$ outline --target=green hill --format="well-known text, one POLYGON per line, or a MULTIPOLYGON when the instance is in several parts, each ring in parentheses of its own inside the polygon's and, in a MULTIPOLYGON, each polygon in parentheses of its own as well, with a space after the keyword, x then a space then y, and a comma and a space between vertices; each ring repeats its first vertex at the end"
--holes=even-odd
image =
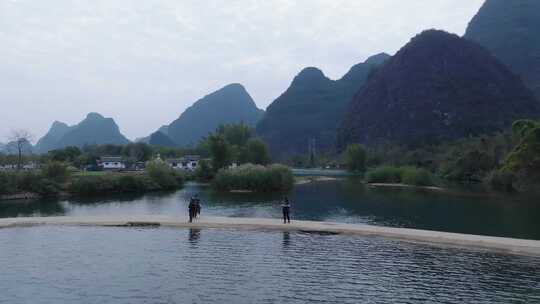
POLYGON ((112 144, 123 145, 130 142, 125 136, 121 134, 118 126, 112 118, 106 118, 97 113, 89 113, 85 119, 78 124, 73 126, 68 126, 65 124, 56 122, 45 136, 38 141, 39 153, 45 153, 51 150, 62 148, 69 146, 74 146, 81 147, 85 145, 102 144, 112 144))
POLYGON ((172 122, 167 129, 167 135, 179 146, 194 146, 204 137, 215 130, 219 125, 223 124, 238 123, 243 122, 250 126, 255 126, 263 114, 263 110, 258 109, 255 103, 249 94, 241 84, 230 84, 219 90, 208 95, 197 101, 183 112, 178 119, 172 122))
POLYGON ((375 73, 371 76, 361 92, 355 96, 346 115, 340 134, 341 148, 350 143, 376 144, 387 141, 409 144, 429 144, 502 130, 509 127, 516 119, 540 117, 540 105, 522 81, 485 49, 475 43, 442 31, 428 30, 415 37, 375 73))
POLYGON ((58 141, 70 130, 70 127, 66 124, 62 122, 55 121, 45 136, 38 140, 35 147, 35 151, 38 153, 46 153, 49 151, 57 148, 58 141))
POLYGON ((522 77, 526 84, 535 92, 536 96, 540 98, 540 1, 536 0, 487 0, 470 23, 466 32, 465 38, 475 41, 489 50, 513 71, 522 77))
POLYGON ((257 132, 269 145, 275 157, 308 152, 308 142, 314 143, 316 150, 328 151, 334 149, 336 141, 336 132, 348 104, 356 92, 360 90, 371 72, 387 60, 390 56, 386 54, 380 54, 369 58, 366 62, 358 64, 351 68, 349 72, 340 79, 335 81, 328 78, 319 69, 312 67, 302 70, 294 79, 288 89, 269 106, 263 118, 257 127, 257 132))

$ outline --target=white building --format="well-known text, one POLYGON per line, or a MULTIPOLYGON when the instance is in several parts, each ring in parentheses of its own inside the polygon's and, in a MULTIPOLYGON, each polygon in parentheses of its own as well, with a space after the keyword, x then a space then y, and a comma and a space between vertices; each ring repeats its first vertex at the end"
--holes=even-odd
POLYGON ((11 164, 0 164, 0 171, 10 171, 15 170, 17 169, 17 165, 11 164))
MULTIPOLYGON (((30 163, 26 163, 21 166, 21 170, 30 171, 35 170, 39 168, 39 166, 37 163, 33 162, 28 162, 30 163)), ((0 171, 14 171, 18 169, 18 165, 16 164, 0 164, 0 171)))
POLYGON ((200 158, 198 155, 188 155, 178 159, 168 159, 167 162, 171 168, 178 170, 193 171, 197 169, 199 164, 200 158))
POLYGON ((122 170, 126 169, 126 165, 122 157, 118 156, 104 156, 103 158, 102 156, 98 162, 98 166, 102 168, 104 170, 122 170))

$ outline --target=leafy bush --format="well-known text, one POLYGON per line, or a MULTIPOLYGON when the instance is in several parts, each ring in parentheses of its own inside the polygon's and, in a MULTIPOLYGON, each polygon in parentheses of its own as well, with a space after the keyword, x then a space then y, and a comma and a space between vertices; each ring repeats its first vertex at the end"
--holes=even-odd
POLYGON ((515 192, 514 183, 517 177, 513 173, 506 171, 499 170, 495 170, 490 173, 490 175, 486 178, 486 182, 490 188, 497 191, 508 192, 515 192))
POLYGON ((115 180, 112 176, 106 175, 85 175, 74 179, 70 186, 69 191, 75 194, 87 196, 92 196, 114 191, 117 188, 115 184, 115 180))
POLYGON ((284 191, 289 190, 294 186, 294 178, 292 172, 288 167, 281 165, 273 165, 265 167, 261 165, 246 164, 236 168, 230 169, 224 169, 220 170, 213 181, 213 186, 217 189, 222 191, 239 190, 247 190, 259 192, 284 191))
POLYGON ((402 169, 397 167, 387 166, 383 166, 368 171, 366 177, 367 183, 400 183, 401 179, 402 169))
POLYGON ((6 195, 7 194, 14 194, 22 192, 29 192, 36 193, 43 196, 56 196, 60 191, 60 186, 55 181, 51 180, 36 172, 0 172, 0 194, 6 195))
POLYGON ((41 182, 42 177, 41 175, 35 172, 30 171, 28 172, 18 172, 14 173, 16 178, 15 180, 16 186, 16 191, 19 192, 24 191, 33 192, 35 189, 35 185, 36 185, 41 182))
POLYGON ((451 180, 468 181, 481 181, 483 176, 496 167, 497 163, 495 158, 484 152, 474 150, 466 153, 447 166, 443 171, 443 173, 447 179, 451 180))
POLYGON ((401 182, 408 185, 423 186, 431 186, 435 185, 433 175, 428 170, 420 168, 408 167, 404 167, 406 168, 402 168, 401 177, 401 182))
POLYGON ((500 174, 512 174, 514 177, 512 185, 515 190, 522 192, 540 192, 540 124, 522 120, 520 124, 516 123, 514 126, 515 131, 520 135, 520 142, 508 156, 505 160, 504 165, 500 170, 500 174))
POLYGON ((150 179, 149 176, 142 174, 121 174, 109 173, 111 174, 95 175, 86 175, 74 178, 68 190, 69 191, 75 194, 85 196, 94 196, 106 193, 127 193, 151 191, 155 191, 164 189, 150 179))
POLYGON ((17 185, 16 178, 15 174, 11 173, 4 172, 0 172, 0 194, 12 194, 17 192, 17 185))
POLYGON ((66 182, 69 178, 70 174, 70 170, 69 170, 67 165, 63 163, 54 161, 48 163, 42 167, 41 171, 43 176, 46 178, 59 183, 66 182))
POLYGON ((348 170, 352 172, 365 172, 367 153, 363 146, 357 144, 353 144, 348 146, 345 152, 345 159, 346 165, 348 170))
POLYGON ((134 175, 130 174, 128 175, 124 175, 118 176, 116 180, 116 184, 118 191, 123 192, 141 192, 159 189, 159 186, 153 183, 147 176, 143 175, 134 175))
POLYGON ((210 164, 208 161, 203 159, 204 160, 199 161, 199 164, 195 172, 195 179, 202 182, 207 182, 213 179, 214 177, 214 173, 210 164))
POLYGON ((60 186, 57 182, 45 178, 41 178, 37 183, 33 185, 31 193, 32 192, 36 193, 44 197, 54 197, 58 196, 61 190, 60 186))
POLYGON ((366 178, 368 183, 401 183, 409 185, 422 186, 432 186, 435 184, 433 175, 427 170, 422 168, 410 167, 400 167, 384 166, 368 171, 366 178))
POLYGON ((184 178, 182 174, 169 167, 166 163, 158 163, 154 162, 147 165, 146 170, 148 175, 153 182, 157 184, 160 188, 164 190, 168 190, 175 189, 179 187, 183 184, 184 178))
POLYGON ((264 141, 258 138, 248 140, 246 144, 245 151, 245 161, 248 163, 266 165, 270 162, 270 154, 267 146, 264 141))

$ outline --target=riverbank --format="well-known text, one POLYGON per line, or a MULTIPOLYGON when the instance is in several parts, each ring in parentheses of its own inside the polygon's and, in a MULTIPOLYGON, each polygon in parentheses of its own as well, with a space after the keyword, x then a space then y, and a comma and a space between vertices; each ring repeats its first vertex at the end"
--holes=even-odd
POLYGON ((338 179, 339 178, 334 177, 316 176, 296 176, 295 179, 295 185, 302 185, 311 183, 316 182, 330 181, 334 181, 338 179))
POLYGON ((399 183, 367 183, 365 184, 371 187, 395 188, 406 189, 420 190, 441 191, 449 191, 449 189, 441 187, 435 186, 418 186, 399 183))
POLYGON ((48 217, 10 218, 0 219, 0 228, 8 228, 41 225, 68 225, 91 226, 128 227, 138 227, 145 226, 156 227, 160 226, 182 228, 208 228, 295 231, 310 233, 337 234, 343 234, 373 237, 379 237, 410 242, 416 242, 447 246, 453 246, 497 251, 521 255, 540 256, 540 241, 464 234, 401 228, 396 228, 358 224, 350 224, 308 221, 295 221, 291 224, 284 224, 278 219, 246 218, 214 217, 203 217, 193 223, 188 223, 187 218, 183 217, 158 216, 153 215, 140 215, 142 216, 72 217, 48 217))

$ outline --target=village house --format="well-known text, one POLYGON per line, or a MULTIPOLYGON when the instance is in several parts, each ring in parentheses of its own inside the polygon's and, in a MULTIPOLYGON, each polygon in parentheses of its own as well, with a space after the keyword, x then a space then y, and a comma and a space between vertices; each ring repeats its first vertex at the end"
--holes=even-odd
POLYGON ((120 156, 102 156, 98 161, 98 165, 101 169, 106 170, 108 170, 117 171, 126 169, 126 164, 122 157, 120 156))
POLYGON ((196 170, 199 164, 200 158, 200 156, 196 155, 188 155, 178 159, 168 159, 167 162, 170 167, 177 170, 194 171, 196 170))
MULTIPOLYGON (((39 168, 39 165, 35 162, 28 162, 30 163, 23 164, 21 168, 21 170, 30 171, 35 170, 39 168)), ((16 164, 0 164, 0 171, 14 171, 18 169, 18 165, 16 164)))
POLYGON ((17 165, 13 164, 0 164, 0 171, 8 171, 15 170, 17 169, 17 165))

